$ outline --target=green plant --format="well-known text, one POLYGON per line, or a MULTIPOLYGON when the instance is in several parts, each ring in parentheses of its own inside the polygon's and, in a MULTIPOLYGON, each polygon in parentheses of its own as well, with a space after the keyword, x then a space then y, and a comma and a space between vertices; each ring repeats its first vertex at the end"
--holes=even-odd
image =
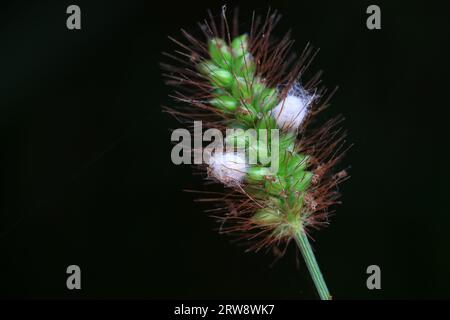
POLYGON ((265 19, 253 18, 250 32, 238 35, 236 18, 231 32, 223 10, 219 28, 212 17, 201 26, 206 38, 202 41, 183 31, 187 44, 174 40, 181 48, 177 55, 166 54, 183 64, 178 66, 166 66, 168 83, 183 89, 177 91, 175 98, 184 104, 188 103, 192 107, 182 110, 178 108, 168 110, 175 115, 204 121, 211 128, 266 129, 257 133, 277 130, 278 134, 276 141, 269 133, 265 138, 268 144, 262 144, 251 139, 244 131, 227 137, 227 142, 236 143, 240 141, 244 154, 254 149, 259 156, 265 152, 276 165, 276 171, 266 163, 251 163, 244 157, 237 153, 213 154, 207 167, 208 176, 225 185, 227 190, 223 196, 213 200, 224 215, 215 214, 221 222, 221 231, 240 235, 249 244, 249 250, 257 250, 274 246, 287 245, 291 240, 295 241, 303 256, 321 299, 332 299, 317 263, 308 238, 308 231, 312 228, 318 228, 328 223, 328 208, 338 202, 337 184, 348 177, 344 169, 336 173, 335 166, 343 154, 341 149, 345 134, 338 127, 342 118, 336 118, 321 124, 314 123, 317 113, 326 107, 330 96, 323 87, 319 87, 319 73, 303 85, 300 80, 315 53, 309 45, 294 64, 289 52, 292 42, 287 35, 277 42, 271 37, 272 29, 280 17, 275 13, 268 13, 265 19))

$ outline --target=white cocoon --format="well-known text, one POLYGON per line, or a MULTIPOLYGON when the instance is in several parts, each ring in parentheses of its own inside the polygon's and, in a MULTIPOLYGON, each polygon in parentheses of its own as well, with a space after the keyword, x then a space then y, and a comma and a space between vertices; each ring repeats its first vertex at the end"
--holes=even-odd
POLYGON ((314 95, 309 95, 299 84, 295 84, 289 91, 285 99, 278 104, 275 108, 271 110, 271 114, 277 122, 278 127, 285 129, 294 131, 298 129, 303 121, 307 114, 309 105, 313 100, 315 98, 314 95))
POLYGON ((242 182, 245 177, 247 170, 247 166, 245 158, 245 155, 237 153, 231 152, 216 152, 209 158, 209 173, 220 181, 226 185, 230 186, 234 186, 238 185, 242 182))

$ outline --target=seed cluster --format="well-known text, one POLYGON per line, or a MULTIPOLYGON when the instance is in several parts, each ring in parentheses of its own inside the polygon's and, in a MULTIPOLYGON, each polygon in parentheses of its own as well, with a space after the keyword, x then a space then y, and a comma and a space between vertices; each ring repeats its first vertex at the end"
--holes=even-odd
POLYGON ((174 40, 181 48, 177 55, 165 54, 183 65, 179 66, 166 65, 168 83, 177 87, 175 99, 188 107, 172 108, 168 111, 178 118, 201 120, 209 127, 223 129, 230 128, 251 129, 267 129, 266 145, 255 144, 245 133, 231 137, 234 142, 241 141, 247 153, 251 148, 274 156, 276 149, 277 172, 272 172, 267 165, 242 163, 242 159, 232 155, 213 155, 207 171, 211 177, 227 186, 223 196, 211 198, 217 207, 214 212, 221 222, 221 231, 234 233, 245 239, 251 249, 257 250, 282 243, 286 244, 300 231, 306 233, 308 229, 326 224, 330 206, 338 202, 337 184, 347 178, 345 171, 335 172, 335 166, 342 156, 345 133, 338 127, 341 121, 339 117, 322 124, 315 124, 316 114, 326 107, 330 96, 320 84, 319 72, 302 86, 300 80, 314 55, 309 45, 296 60, 289 50, 293 43, 288 34, 277 42, 271 37, 271 33, 279 18, 278 13, 268 14, 264 19, 253 17, 250 33, 239 34, 237 19, 233 19, 233 30, 229 31, 227 19, 222 15, 219 28, 212 16, 200 26, 206 39, 201 40, 184 31, 187 44, 174 40), (274 145, 270 143, 272 129, 279 129, 279 141, 274 145))

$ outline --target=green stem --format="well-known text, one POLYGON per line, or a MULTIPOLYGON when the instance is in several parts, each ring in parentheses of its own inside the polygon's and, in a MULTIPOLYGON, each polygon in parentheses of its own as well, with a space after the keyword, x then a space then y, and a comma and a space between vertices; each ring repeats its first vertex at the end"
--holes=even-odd
POLYGON ((331 300, 332 298, 330 294, 313 252, 307 236, 304 231, 300 230, 296 233, 295 240, 301 252, 314 283, 321 300, 331 300))

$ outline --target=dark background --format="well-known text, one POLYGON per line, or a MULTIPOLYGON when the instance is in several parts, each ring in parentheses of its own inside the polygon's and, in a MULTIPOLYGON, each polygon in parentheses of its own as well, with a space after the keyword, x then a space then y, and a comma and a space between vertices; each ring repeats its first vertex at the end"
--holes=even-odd
MULTIPOLYGON (((181 190, 198 188, 202 181, 192 176, 190 166, 174 166, 170 160, 170 129, 181 126, 161 110, 161 105, 170 105, 169 90, 163 83, 159 66, 161 52, 175 49, 166 36, 180 37, 179 28, 193 30, 209 8, 218 14, 223 1, 169 1, 2 1, 0 19, 0 106, 2 177, 0 228, 0 297, 24 298, 316 298, 314 287, 302 262, 297 269, 295 248, 291 247, 286 256, 272 267, 273 255, 247 253, 213 230, 216 225, 193 200, 195 196, 181 190), (66 7, 71 4, 80 5, 82 14, 82 30, 69 32, 66 27, 66 7), (66 267, 72 264, 80 265, 82 272, 82 291, 66 289, 66 267)), ((373 2, 357 1, 246 1, 240 4, 242 22, 250 22, 252 9, 264 14, 269 5, 282 13, 283 19, 277 30, 279 35, 291 28, 299 51, 308 41, 321 49, 310 70, 325 69, 324 84, 341 86, 325 116, 343 114, 354 146, 343 162, 352 166, 351 179, 342 186, 343 200, 329 228, 313 234, 319 263, 332 293, 336 299, 450 298, 449 215, 446 180, 443 176, 446 149, 437 139, 444 136, 437 121, 446 117, 437 114, 447 109, 446 84, 448 73, 449 10, 440 2, 378 1, 382 11, 382 30, 371 31, 366 28, 366 7, 373 2), (369 291, 366 287, 366 267, 372 264, 380 265, 382 273, 382 290, 369 291)), ((235 3, 227 1, 230 10, 235 3)))

